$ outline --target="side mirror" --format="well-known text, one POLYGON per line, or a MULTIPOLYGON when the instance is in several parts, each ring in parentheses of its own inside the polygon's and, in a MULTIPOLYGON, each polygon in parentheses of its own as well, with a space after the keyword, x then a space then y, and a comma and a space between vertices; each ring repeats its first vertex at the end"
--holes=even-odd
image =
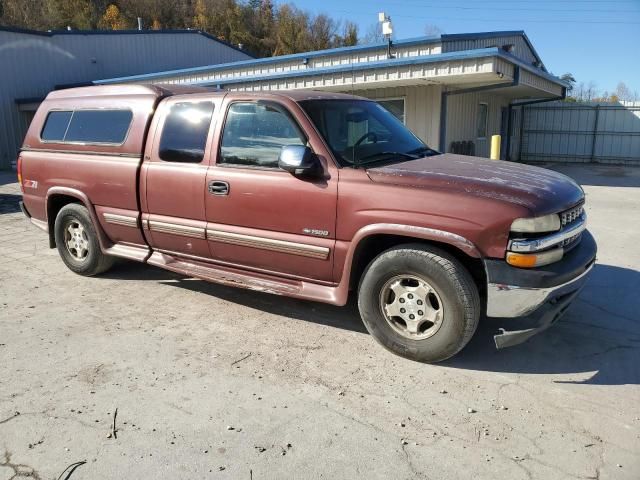
POLYGON ((300 145, 290 145, 282 147, 278 162, 278 167, 296 176, 319 177, 323 172, 323 168, 319 159, 312 151, 309 147, 300 145))

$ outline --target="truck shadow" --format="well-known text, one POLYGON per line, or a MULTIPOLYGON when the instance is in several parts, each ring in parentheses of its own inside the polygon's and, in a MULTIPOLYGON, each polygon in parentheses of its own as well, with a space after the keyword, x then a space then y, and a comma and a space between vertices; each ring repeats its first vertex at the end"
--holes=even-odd
POLYGON ((0 214, 16 213, 20 211, 19 202, 22 198, 22 195, 0 193, 0 214))
POLYGON ((558 383, 609 385, 640 384, 640 286, 640 272, 630 269, 598 264, 584 289, 578 298, 556 325, 534 337, 524 344, 502 350, 496 350, 493 346, 493 336, 501 326, 508 328, 508 320, 483 319, 473 339, 461 353, 444 363, 448 367, 482 371, 533 374, 562 375, 567 377, 554 381, 558 383))
POLYGON ((102 275, 107 278, 127 280, 152 280, 166 285, 209 295, 225 301, 285 317, 334 327, 361 333, 367 332, 359 316, 355 299, 351 298, 346 307, 338 307, 321 303, 307 301, 239 288, 221 285, 197 279, 184 277, 178 274, 149 266, 142 266, 136 263, 123 262, 116 265, 114 269, 102 275))
MULTIPOLYGON (((453 368, 480 371, 527 374, 560 375, 567 377, 554 381, 561 383, 611 385, 640 384, 640 271, 598 264, 581 295, 556 325, 521 345, 496 351, 492 337, 500 327, 507 327, 506 321, 483 318, 474 337, 466 348, 455 357, 438 365, 453 368)), ((156 281, 166 285, 210 295, 223 300, 285 317, 366 334, 366 330, 360 319, 354 297, 345 308, 224 286, 182 276, 156 268, 132 263, 122 263, 103 276, 114 279, 156 281)), ((384 349, 380 346, 380 355, 387 355, 384 349)))

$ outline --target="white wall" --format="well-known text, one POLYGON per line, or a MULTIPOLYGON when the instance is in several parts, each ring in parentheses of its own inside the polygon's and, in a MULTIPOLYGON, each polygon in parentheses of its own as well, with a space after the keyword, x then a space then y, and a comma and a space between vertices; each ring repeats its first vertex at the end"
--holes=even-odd
POLYGON ((509 98, 493 93, 477 92, 449 96, 447 102, 446 151, 450 151, 451 142, 458 141, 473 141, 475 145, 475 156, 489 157, 490 143, 490 136, 500 134, 501 122, 501 108, 509 105, 509 98), (481 102, 488 103, 487 136, 483 139, 477 138, 477 126, 478 106, 481 102))
POLYGON ((405 124, 420 138, 431 147, 438 148, 440 116, 441 86, 407 86, 401 87, 383 88, 353 91, 354 94, 373 99, 397 98, 401 97, 405 99, 405 124))

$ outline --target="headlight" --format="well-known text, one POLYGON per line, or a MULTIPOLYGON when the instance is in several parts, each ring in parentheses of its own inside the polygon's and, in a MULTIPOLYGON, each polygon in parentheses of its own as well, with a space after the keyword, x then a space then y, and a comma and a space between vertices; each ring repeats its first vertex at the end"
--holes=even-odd
POLYGON ((561 223, 559 215, 554 214, 544 216, 531 218, 522 218, 514 220, 511 226, 511 232, 532 233, 539 233, 557 231, 561 229, 561 223))

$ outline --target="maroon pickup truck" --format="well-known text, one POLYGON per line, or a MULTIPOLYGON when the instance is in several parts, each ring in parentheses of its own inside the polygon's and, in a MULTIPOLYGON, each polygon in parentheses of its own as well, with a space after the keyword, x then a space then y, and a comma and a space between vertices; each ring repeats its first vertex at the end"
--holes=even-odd
POLYGON ((25 215, 46 233, 68 268, 81 275, 96 275, 110 268, 115 256, 143 262, 185 275, 234 286, 343 306, 354 291, 365 327, 384 347, 411 359, 435 363, 455 355, 469 342, 482 315, 502 318, 504 328, 494 337, 498 348, 519 343, 552 324, 569 305, 585 282, 597 256, 594 239, 585 228, 583 189, 566 176, 541 168, 437 152, 426 145, 378 103, 354 96, 310 91, 237 93, 182 86, 121 85, 76 88, 50 93, 35 115, 17 162, 25 215))

